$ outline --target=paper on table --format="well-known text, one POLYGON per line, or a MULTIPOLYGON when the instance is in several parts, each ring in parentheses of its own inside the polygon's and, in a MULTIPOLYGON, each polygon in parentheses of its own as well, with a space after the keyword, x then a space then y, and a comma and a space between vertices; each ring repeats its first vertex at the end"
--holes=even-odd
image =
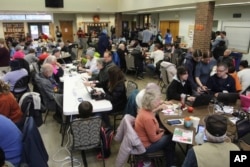
POLYGON ((179 128, 175 128, 173 135, 173 136, 172 140, 177 142, 189 144, 192 144, 193 138, 193 131, 191 130, 187 130, 179 128))
POLYGON ((240 119, 237 117, 230 117, 228 118, 233 124, 237 124, 235 123, 240 119))

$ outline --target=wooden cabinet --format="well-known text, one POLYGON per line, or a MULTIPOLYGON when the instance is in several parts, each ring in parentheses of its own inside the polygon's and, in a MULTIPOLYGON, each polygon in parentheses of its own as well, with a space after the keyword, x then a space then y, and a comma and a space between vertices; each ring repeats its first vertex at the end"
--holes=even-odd
POLYGON ((24 23, 3 23, 4 38, 5 37, 6 39, 9 35, 10 36, 14 38, 18 38, 18 40, 21 36, 23 37, 25 36, 24 27, 24 23))

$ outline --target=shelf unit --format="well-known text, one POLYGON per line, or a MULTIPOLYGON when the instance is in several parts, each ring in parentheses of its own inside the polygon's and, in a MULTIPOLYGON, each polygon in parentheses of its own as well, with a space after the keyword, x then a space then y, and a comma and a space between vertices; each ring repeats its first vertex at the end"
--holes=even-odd
POLYGON ((25 36, 24 27, 24 23, 3 23, 3 25, 4 37, 6 38, 10 35, 14 38, 18 38, 19 40, 20 36, 25 36))

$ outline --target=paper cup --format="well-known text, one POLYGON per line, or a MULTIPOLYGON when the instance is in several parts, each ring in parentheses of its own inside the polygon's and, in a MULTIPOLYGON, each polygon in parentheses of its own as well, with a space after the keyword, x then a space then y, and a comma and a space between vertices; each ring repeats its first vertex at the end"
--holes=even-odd
POLYGON ((197 130, 200 120, 200 118, 198 117, 190 117, 193 123, 193 127, 197 130))

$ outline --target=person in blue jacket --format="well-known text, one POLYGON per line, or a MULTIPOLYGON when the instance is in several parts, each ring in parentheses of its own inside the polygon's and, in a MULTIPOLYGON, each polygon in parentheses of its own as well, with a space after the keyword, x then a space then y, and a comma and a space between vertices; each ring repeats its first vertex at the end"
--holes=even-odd
POLYGON ((5 154, 6 161, 12 162, 11 163, 15 166, 19 166, 20 160, 21 162, 22 146, 22 133, 12 121, 6 117, 0 114, 0 146, 3 150, 5 154))

